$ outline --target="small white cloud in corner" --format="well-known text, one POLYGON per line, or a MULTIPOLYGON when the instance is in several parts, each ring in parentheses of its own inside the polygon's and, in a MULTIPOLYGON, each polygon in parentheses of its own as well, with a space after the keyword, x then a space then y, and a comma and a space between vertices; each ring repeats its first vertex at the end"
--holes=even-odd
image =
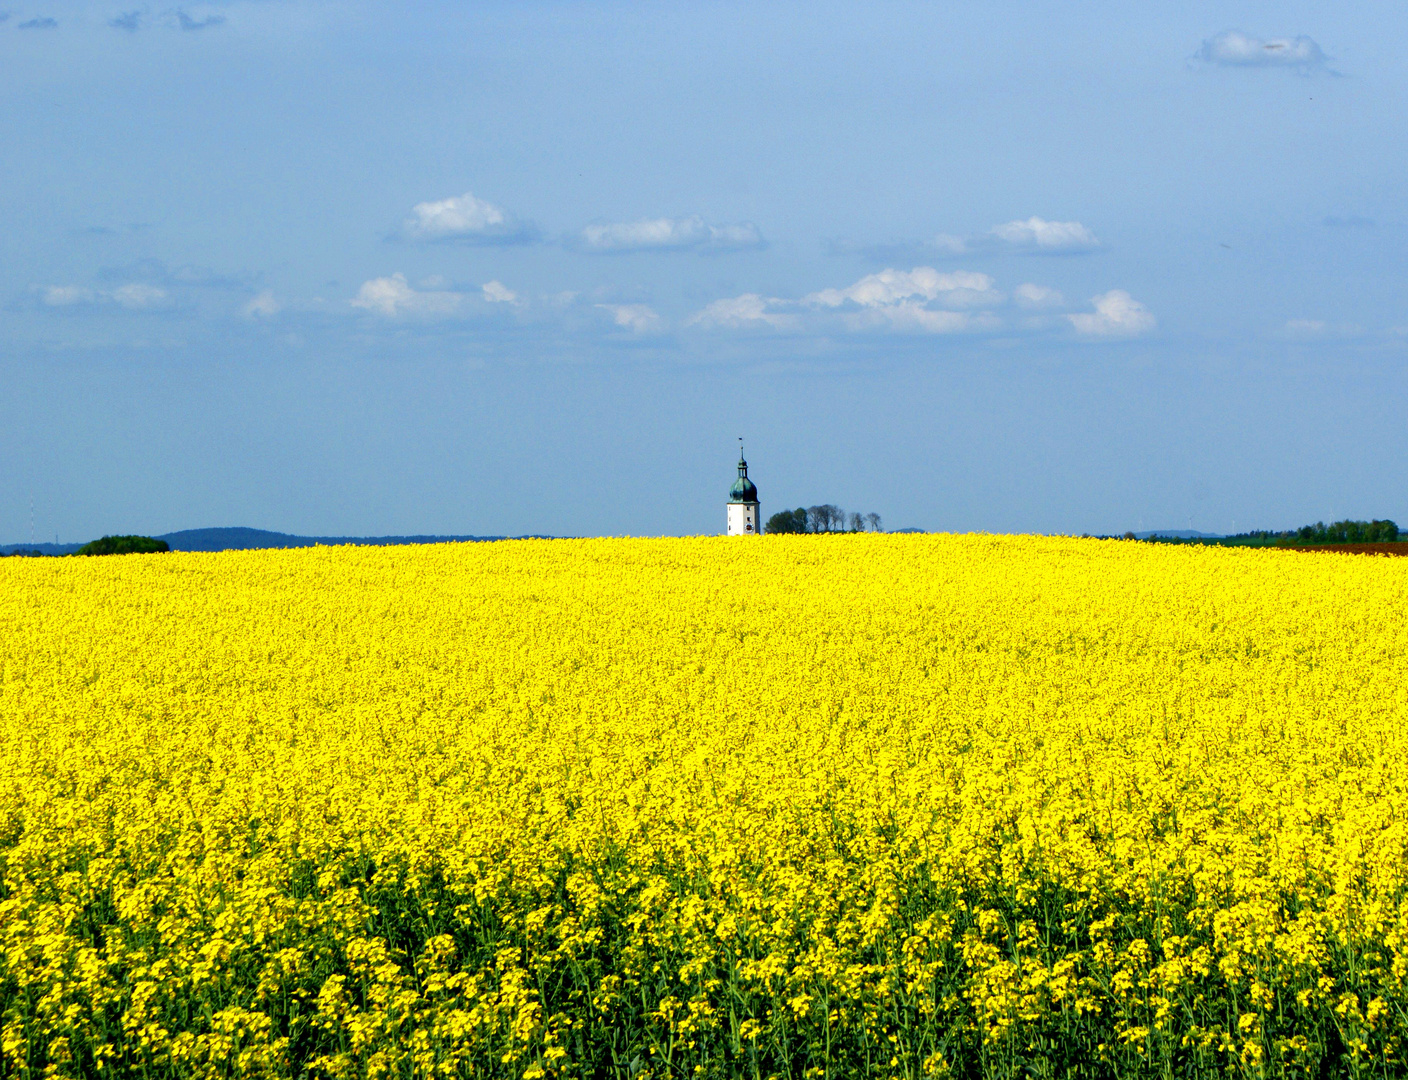
POLYGON ((482 293, 485 301, 491 303, 504 303, 514 306, 524 306, 525 302, 514 292, 506 287, 500 281, 494 280, 482 285, 482 293))
POLYGON ((707 328, 743 329, 753 327, 770 327, 774 329, 786 329, 794 327, 798 321, 796 316, 770 310, 770 306, 781 302, 755 293, 714 301, 688 319, 685 325, 707 328))
POLYGON ((1062 294, 1056 289, 1031 283, 1025 283, 1014 289, 1012 296, 1019 307, 1030 309, 1044 309, 1064 306, 1065 300, 1062 294))
POLYGON ((1126 337, 1139 335, 1153 329, 1156 324, 1155 316, 1141 303, 1135 300, 1125 290, 1112 290, 1091 299, 1095 309, 1094 313, 1071 314, 1066 316, 1078 333, 1090 336, 1105 337, 1126 337))
POLYGON ((748 222, 710 226, 698 215, 684 218, 664 218, 591 225, 582 230, 579 243, 587 251, 601 253, 683 250, 714 251, 746 250, 763 246, 763 240, 756 226, 748 222))
POLYGON ((1318 44, 1309 37, 1303 36, 1262 39, 1230 29, 1205 40, 1195 59, 1211 64, 1236 67, 1270 67, 1293 68, 1304 71, 1325 66, 1327 59, 1318 44))
POLYGON ((245 305, 242 310, 243 315, 248 318, 268 318, 280 313, 281 307, 271 290, 266 289, 260 292, 245 305))
POLYGON ((531 231, 525 224, 515 221, 500 207, 467 192, 460 196, 416 204, 412 209, 412 215, 402 223, 401 232, 408 239, 418 241, 455 240, 484 243, 501 243, 528 239, 531 231))
POLYGON ((999 239, 1014 246, 1046 252, 1072 252, 1092 250, 1100 246, 1099 240, 1089 229, 1079 222, 1064 222, 1048 221, 1034 216, 1024 221, 1017 220, 996 226, 990 231, 999 239))
POLYGON ((391 276, 369 280, 362 285, 356 298, 351 301, 351 305, 386 317, 396 317, 404 315, 425 316, 444 316, 456 313, 462 305, 464 298, 462 294, 446 291, 419 291, 412 288, 403 274, 395 273, 391 276))
POLYGON ((660 317, 648 306, 643 304, 624 304, 620 305, 596 304, 596 307, 609 313, 616 325, 636 333, 646 333, 660 328, 662 324, 660 317))

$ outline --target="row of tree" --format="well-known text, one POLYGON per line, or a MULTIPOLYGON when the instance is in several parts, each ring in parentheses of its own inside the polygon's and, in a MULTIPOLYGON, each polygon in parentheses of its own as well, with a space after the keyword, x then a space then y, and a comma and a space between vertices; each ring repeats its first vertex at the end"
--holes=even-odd
MULTIPOLYGON (((1391 543, 1408 538, 1391 519, 1369 521, 1343 520, 1327 524, 1320 522, 1295 529, 1282 531, 1256 530, 1223 537, 1205 537, 1181 538, 1150 536, 1149 540, 1162 543, 1208 544, 1218 546, 1280 546, 1391 543)), ((1124 539, 1136 539, 1134 532, 1126 532, 1124 539)))
POLYGON ((786 534, 882 531, 880 515, 873 513, 847 512, 831 503, 782 511, 771 516, 766 523, 764 531, 769 534, 786 534))
MULTIPOLYGON (((84 545, 72 554, 85 556, 96 555, 169 552, 169 546, 166 541, 144 536, 130 535, 113 536, 108 535, 84 545)), ((16 549, 8 554, 15 556, 41 557, 45 554, 38 550, 16 549)), ((4 556, 6 552, 0 552, 0 557, 4 556)))

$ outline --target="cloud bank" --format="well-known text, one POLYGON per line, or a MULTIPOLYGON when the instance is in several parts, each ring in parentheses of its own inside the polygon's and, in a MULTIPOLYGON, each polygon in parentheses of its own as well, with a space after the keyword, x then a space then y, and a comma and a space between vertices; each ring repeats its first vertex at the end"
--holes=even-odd
POLYGON ((1327 67, 1328 60, 1318 44, 1308 36, 1260 38, 1235 30, 1227 30, 1204 41, 1195 58, 1207 64, 1228 67, 1286 68, 1308 71, 1327 67))
POLYGON ((530 306, 526 299, 497 280, 486 282, 476 290, 463 290, 447 287, 448 283, 437 276, 420 281, 419 287, 412 286, 404 274, 398 272, 387 276, 371 279, 363 283, 350 303, 352 307, 386 319, 407 319, 430 320, 484 316, 493 311, 520 311, 530 306))
POLYGON ((1029 282, 1017 286, 1009 297, 999 290, 990 275, 971 271, 942 272, 932 267, 921 266, 906 270, 891 268, 863 277, 849 286, 823 289, 793 300, 748 293, 712 302, 685 321, 686 328, 717 331, 763 331, 859 334, 882 332, 911 334, 1018 333, 1050 332, 1066 326, 1086 338, 1134 337, 1154 329, 1157 321, 1145 306, 1120 289, 1093 298, 1093 313, 1049 314, 1065 306, 1065 299, 1057 289, 1029 282))
POLYGON ((686 326, 727 329, 768 328, 780 330, 798 329, 800 325, 800 317, 776 310, 788 302, 774 298, 766 298, 755 292, 734 297, 716 300, 686 320, 686 326))
POLYGON ((1091 301, 1095 309, 1093 313, 1070 314, 1066 316, 1078 333, 1086 336, 1107 338, 1136 336, 1152 330, 1156 324, 1155 316, 1141 303, 1135 300, 1125 290, 1113 290, 1095 297, 1091 301))
POLYGON ((764 246, 763 238, 755 225, 748 222, 716 225, 706 223, 700 216, 646 219, 633 222, 589 225, 581 231, 577 243, 582 250, 597 253, 616 253, 650 251, 688 251, 719 252, 757 249, 764 246))
POLYGON ((516 220, 501 207, 466 192, 459 196, 416 204, 401 225, 400 234, 405 239, 421 242, 439 242, 448 241, 485 244, 521 243, 532 240, 535 234, 531 225, 516 220))
POLYGON ((826 289, 810 294, 802 300, 806 304, 836 308, 848 303, 864 308, 882 308, 905 301, 938 301, 947 307, 971 307, 999 302, 1003 297, 993 289, 994 281, 986 274, 963 271, 942 273, 931 267, 920 266, 908 271, 889 269, 865 277, 845 289, 826 289))
POLYGON ((645 304, 596 304, 595 307, 608 313, 616 326, 637 334, 650 333, 664 328, 664 322, 654 310, 645 304))
POLYGON ((398 272, 388 277, 375 278, 363 283, 357 295, 351 302, 352 306, 388 318, 408 316, 424 317, 449 316, 457 314, 463 310, 466 300, 465 294, 447 290, 417 290, 410 285, 404 275, 398 272))
POLYGON ((80 286, 46 286, 39 289, 40 298, 44 306, 52 308, 70 308, 92 305, 116 305, 126 310, 135 311, 165 310, 172 306, 171 294, 165 289, 145 282, 132 282, 110 290, 98 290, 80 286))
POLYGON ((1092 251, 1100 246, 1100 241, 1085 225, 1075 221, 1064 222, 1048 221, 1033 215, 1030 219, 1013 221, 994 227, 991 231, 993 236, 1008 245, 1034 251, 1060 253, 1092 251))

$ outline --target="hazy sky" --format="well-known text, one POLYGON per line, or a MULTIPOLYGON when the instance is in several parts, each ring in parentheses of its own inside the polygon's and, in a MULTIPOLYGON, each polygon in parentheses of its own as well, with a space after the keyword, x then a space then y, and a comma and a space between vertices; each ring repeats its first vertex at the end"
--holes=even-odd
POLYGON ((740 434, 767 513, 825 501, 881 514, 887 527, 1079 533, 1162 527, 1228 531, 1350 516, 1408 518, 1408 138, 1404 138, 1408 16, 1400 4, 803 3, 235 3, 175 8, 17 0, 0 23, 0 257, 0 542, 40 540, 235 524, 313 534, 462 533, 642 534, 720 532, 740 434))

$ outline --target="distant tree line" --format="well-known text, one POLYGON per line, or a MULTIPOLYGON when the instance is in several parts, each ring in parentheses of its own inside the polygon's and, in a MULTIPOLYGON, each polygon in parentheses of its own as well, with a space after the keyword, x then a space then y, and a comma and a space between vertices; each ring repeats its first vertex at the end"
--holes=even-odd
MULTIPOLYGON (((145 536, 131 535, 112 536, 106 535, 101 538, 84 545, 71 554, 85 556, 119 554, 169 552, 169 546, 166 541, 145 536)), ((28 557, 44 557, 45 553, 36 549, 18 549, 8 552, 9 556, 28 557)), ((0 557, 4 557, 8 554, 0 550, 0 557)))
POLYGON ((1295 531, 1294 541, 1309 544, 1381 543, 1399 541, 1400 532, 1395 522, 1386 520, 1360 521, 1344 520, 1327 525, 1322 522, 1304 526, 1295 531))
POLYGON ((847 512, 831 503, 782 511, 771 516, 766 523, 764 531, 769 534, 789 534, 882 531, 880 515, 873 513, 847 512))
POLYGON ((166 541, 144 536, 132 535, 110 536, 106 535, 77 549, 76 555, 99 555, 168 552, 170 547, 166 541))
MULTIPOLYGON (((1216 538, 1182 538, 1151 536, 1149 540, 1161 543, 1209 544, 1217 546, 1281 546, 1389 543, 1407 539, 1391 519, 1366 521, 1344 520, 1327 524, 1320 522, 1295 529, 1281 531, 1257 530, 1216 538)), ((1127 532, 1123 538, 1135 539, 1133 532, 1127 532)))

